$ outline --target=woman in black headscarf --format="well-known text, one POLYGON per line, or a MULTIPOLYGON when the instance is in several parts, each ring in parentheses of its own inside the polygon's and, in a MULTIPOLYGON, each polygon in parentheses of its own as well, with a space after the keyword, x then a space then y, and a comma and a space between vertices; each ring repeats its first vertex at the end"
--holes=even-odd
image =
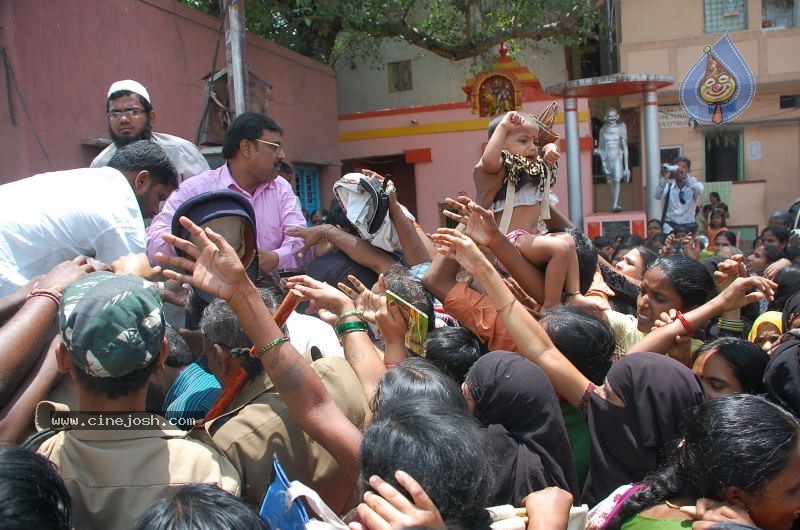
POLYGON ((767 391, 767 397, 772 401, 784 407, 796 417, 800 417, 800 338, 791 334, 784 334, 781 339, 781 343, 773 352, 764 373, 763 381, 767 391))
POLYGON ((797 292, 786 300, 782 310, 783 318, 782 316, 783 331, 787 332, 791 330, 793 325, 800 315, 800 292, 797 292))
POLYGON ((607 375, 603 393, 587 392, 586 408, 591 440, 590 470, 581 500, 591 506, 604 498, 620 485, 636 481, 655 469, 660 451, 679 434, 681 422, 704 398, 701 384, 693 373, 678 361, 657 353, 642 352, 627 356, 613 365, 607 375))
POLYGON ((556 486, 568 491, 577 499, 579 495, 576 476, 569 441, 557 398, 548 378, 539 367, 517 354, 505 351, 495 351, 481 357, 470 369, 463 387, 469 405, 480 422, 487 427, 491 444, 497 456, 497 466, 495 476, 495 490, 491 500, 493 505, 508 504, 519 506, 529 493, 551 486, 556 486))

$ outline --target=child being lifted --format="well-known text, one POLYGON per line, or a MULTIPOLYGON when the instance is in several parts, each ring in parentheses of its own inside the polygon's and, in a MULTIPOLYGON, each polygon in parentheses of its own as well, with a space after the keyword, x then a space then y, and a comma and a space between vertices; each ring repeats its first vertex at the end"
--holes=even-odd
POLYGON ((549 199, 550 189, 555 184, 557 171, 556 163, 560 155, 553 141, 557 139, 542 122, 527 114, 512 111, 492 119, 488 127, 489 140, 482 156, 473 172, 478 204, 493 211, 501 231, 527 260, 538 267, 544 267, 544 300, 538 300, 545 309, 561 304, 563 294, 565 303, 591 310, 599 309, 598 304, 580 294, 578 262, 573 238, 567 233, 554 233, 540 234, 539 219, 550 219, 549 199), (539 143, 548 142, 540 149, 539 143))

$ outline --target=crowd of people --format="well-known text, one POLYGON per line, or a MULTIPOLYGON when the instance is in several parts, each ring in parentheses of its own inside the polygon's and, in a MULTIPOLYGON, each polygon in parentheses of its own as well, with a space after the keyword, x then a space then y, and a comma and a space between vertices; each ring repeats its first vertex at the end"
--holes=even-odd
POLYGON ((229 125, 222 150, 226 162, 216 170, 200 166, 189 142, 151 130, 155 114, 146 87, 128 79, 112 84, 105 101, 113 144, 87 168, 39 175, 0 187, 0 336, 6 346, 0 369, 0 528, 115 529, 287 528, 275 514, 285 504, 269 494, 282 475, 305 485, 329 510, 307 506, 330 529, 509 528, 503 509, 527 530, 705 528, 793 529, 800 516, 800 265, 781 214, 773 216, 747 255, 726 225, 727 208, 713 208, 708 218, 709 246, 703 246, 686 203, 699 201, 703 184, 689 174, 690 160, 680 159, 676 176, 664 176, 665 219, 649 221, 646 236, 591 240, 564 217, 550 198, 560 156, 545 123, 513 110, 490 123, 488 144, 474 171, 475 195, 447 198, 445 215, 458 226, 427 233, 398 200, 394 183, 370 171, 349 175, 328 209, 312 212, 307 222, 287 175, 281 125, 263 114, 243 113, 229 125), (177 319, 164 314, 169 306, 180 309, 177 319))

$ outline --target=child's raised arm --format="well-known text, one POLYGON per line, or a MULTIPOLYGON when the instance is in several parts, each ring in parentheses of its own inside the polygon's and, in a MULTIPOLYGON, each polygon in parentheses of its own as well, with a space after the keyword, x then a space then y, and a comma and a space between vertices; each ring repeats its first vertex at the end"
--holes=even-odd
POLYGON ((515 127, 522 126, 523 122, 522 116, 516 112, 512 111, 506 114, 498 125, 488 142, 481 159, 481 164, 485 172, 491 174, 500 172, 502 162, 501 153, 509 130, 515 127))

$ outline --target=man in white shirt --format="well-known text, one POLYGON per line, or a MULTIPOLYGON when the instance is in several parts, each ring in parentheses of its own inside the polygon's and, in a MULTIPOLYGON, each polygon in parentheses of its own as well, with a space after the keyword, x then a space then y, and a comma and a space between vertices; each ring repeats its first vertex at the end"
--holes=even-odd
POLYGON ((95 258, 108 264, 127 253, 144 253, 146 248, 144 217, 155 214, 161 201, 165 200, 178 185, 178 175, 164 150, 153 142, 138 141, 121 148, 110 161, 108 167, 79 169, 45 173, 0 186, 0 297, 9 294, 37 275, 46 273, 59 263, 81 255, 95 258))
POLYGON ((686 232, 693 232, 696 236, 698 227, 695 218, 696 212, 702 200, 704 188, 703 184, 690 174, 691 161, 684 157, 678 157, 674 163, 677 167, 677 171, 670 171, 662 170, 655 194, 656 199, 664 199, 662 222, 664 233, 669 234, 679 226, 686 232))
POLYGON ((189 141, 176 136, 152 131, 152 126, 155 121, 156 115, 152 105, 149 93, 143 85, 133 80, 121 80, 113 83, 108 90, 106 108, 109 124, 109 134, 113 142, 90 163, 92 168, 106 166, 118 149, 132 142, 140 140, 151 140, 163 148, 177 170, 181 181, 210 169, 209 165, 197 147, 189 141))

